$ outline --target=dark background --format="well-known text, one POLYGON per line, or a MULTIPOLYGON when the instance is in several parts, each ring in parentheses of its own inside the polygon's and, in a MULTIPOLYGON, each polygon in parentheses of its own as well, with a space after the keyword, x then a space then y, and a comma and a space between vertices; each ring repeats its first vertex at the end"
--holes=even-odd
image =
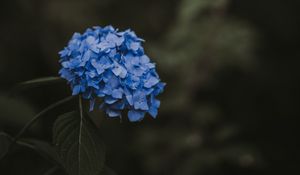
MULTIPOLYGON (((70 94, 69 86, 62 84, 27 90, 13 98, 8 96, 11 89, 19 82, 45 76, 56 76, 59 69, 58 53, 67 43, 74 32, 82 32, 88 27, 98 25, 102 26, 111 24, 122 30, 130 28, 147 41, 144 46, 149 56, 156 62, 161 79, 167 83, 166 91, 161 96, 162 105, 157 120, 152 120, 149 115, 142 122, 138 123, 108 119, 100 112, 95 115, 103 119, 100 123, 100 130, 105 140, 107 151, 107 164, 119 174, 168 175, 266 174, 299 174, 300 153, 299 148, 300 81, 299 57, 300 27, 300 2, 293 0, 242 0, 134 0, 130 1, 112 0, 27 0, 6 0, 0 2, 0 83, 0 130, 13 135, 36 113, 48 105, 70 94)), ((0 174, 43 174, 50 165, 44 162, 40 156, 29 150, 21 149, 0 162, 0 174)), ((56 116, 63 111, 67 112, 73 104, 60 109, 49 114, 25 135, 51 142, 51 128, 56 116)))

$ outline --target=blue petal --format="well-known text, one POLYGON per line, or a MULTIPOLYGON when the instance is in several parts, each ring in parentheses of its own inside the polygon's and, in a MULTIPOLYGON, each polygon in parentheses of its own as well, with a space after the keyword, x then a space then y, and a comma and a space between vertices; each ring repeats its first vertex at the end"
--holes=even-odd
POLYGON ((144 55, 140 57, 140 62, 143 64, 149 63, 150 61, 149 57, 146 55, 144 55))
POLYGON ((114 89, 112 92, 112 97, 119 99, 121 99, 123 94, 123 90, 120 88, 118 89, 114 89))
POLYGON ((70 66, 70 62, 68 61, 64 61, 66 62, 62 62, 61 65, 65 68, 69 68, 70 66))
POLYGON ((94 109, 95 103, 95 99, 91 99, 90 102, 90 106, 89 111, 93 111, 94 109))
POLYGON ((75 77, 73 73, 72 75, 72 72, 67 69, 63 68, 59 71, 59 73, 63 79, 64 78, 68 80, 68 81, 72 81, 75 77))
POLYGON ((118 37, 117 35, 110 33, 106 36, 106 41, 110 42, 111 43, 115 43, 115 45, 119 46, 123 43, 124 39, 123 37, 118 37))
POLYGON ((148 103, 147 105, 147 101, 140 101, 138 102, 134 102, 134 108, 137 109, 145 110, 149 110, 148 103))
POLYGON ((126 87, 124 90, 124 92, 127 102, 130 103, 128 104, 132 106, 133 104, 133 97, 131 91, 130 93, 130 89, 129 91, 126 87))
POLYGON ((153 118, 157 118, 156 117, 158 113, 158 109, 154 107, 150 107, 150 110, 149 108, 148 112, 153 118))
POLYGON ((133 110, 129 110, 128 113, 128 117, 131 122, 135 122, 140 121, 144 118, 145 112, 133 110))
POLYGON ((73 90, 72 95, 76 95, 80 93, 81 87, 81 85, 77 85, 73 87, 73 90))
POLYGON ((120 76, 121 78, 125 78, 127 74, 127 72, 125 68, 119 64, 115 62, 114 65, 115 66, 112 70, 112 71, 116 76, 120 76))
POLYGON ((81 62, 81 59, 79 58, 73 58, 75 59, 71 59, 69 62, 69 68, 75 68, 79 66, 81 62))
POLYGON ((151 105, 150 110, 149 108, 148 112, 153 118, 157 118, 156 117, 158 113, 158 109, 160 105, 160 101, 156 99, 155 98, 152 94, 150 100, 151 105))
POLYGON ((77 69, 76 67, 76 72, 73 73, 77 75, 80 77, 84 74, 85 69, 82 67, 78 67, 77 69))
POLYGON ((121 116, 121 112, 116 110, 108 109, 106 109, 106 113, 107 113, 109 117, 120 117, 121 116))
POLYGON ((151 99, 151 106, 156 107, 154 108, 159 108, 160 106, 160 101, 154 98, 154 96, 152 96, 151 99))
POLYGON ((97 61, 93 59, 91 62, 91 63, 93 66, 97 71, 97 72, 99 75, 103 73, 105 70, 102 64, 97 63, 97 61))
POLYGON ((133 56, 131 57, 129 57, 127 61, 128 62, 133 65, 139 65, 140 62, 139 57, 133 56))
POLYGON ((153 86, 159 82, 159 79, 153 76, 151 76, 147 79, 146 80, 144 84, 144 87, 149 88, 153 86))
POLYGON ((91 58, 91 52, 90 51, 86 51, 83 56, 82 58, 82 62, 81 62, 80 66, 85 66, 86 62, 91 58))
POLYGON ((100 89, 96 90, 96 95, 99 97, 104 97, 106 95, 103 91, 103 89, 100 89))
POLYGON ((76 32, 75 32, 72 37, 72 40, 76 39, 80 39, 81 38, 81 34, 76 32))
POLYGON ((157 95, 163 92, 164 88, 166 85, 166 83, 159 82, 155 87, 155 89, 153 93, 155 95, 157 95))
POLYGON ((106 104, 111 104, 115 103, 118 99, 108 96, 107 97, 106 96, 104 100, 106 104))
POLYGON ((120 82, 118 78, 119 77, 117 77, 113 74, 112 74, 107 77, 105 78, 107 78, 106 81, 105 81, 104 77, 103 80, 107 83, 107 85, 113 89, 117 88, 120 84, 120 82))
POLYGON ((99 89, 99 86, 97 82, 92 80, 90 81, 88 81, 88 86, 90 87, 94 87, 95 89, 99 89))
POLYGON ((148 110, 149 108, 147 103, 147 99, 145 93, 141 91, 138 91, 134 93, 133 98, 134 107, 135 109, 148 110))
POLYGON ((68 55, 69 51, 66 47, 65 49, 59 52, 61 58, 62 57, 66 57, 68 55))
POLYGON ((96 72, 93 70, 91 70, 84 73, 89 76, 91 78, 93 78, 97 76, 96 72))
POLYGON ((136 76, 142 76, 144 72, 144 70, 140 67, 136 67, 132 69, 131 72, 133 74, 136 76))
POLYGON ((102 56, 99 61, 99 65, 100 63, 104 69, 106 69, 112 67, 112 62, 108 57, 104 56, 102 56))
POLYGON ((131 95, 126 95, 126 98, 129 104, 132 105, 133 105, 133 96, 131 95))
POLYGON ((117 102, 111 105, 110 108, 112 109, 119 110, 123 110, 125 106, 125 102, 124 104, 121 100, 120 102, 117 102))
POLYGON ((112 91, 112 87, 107 84, 106 84, 104 88, 102 90, 103 93, 107 95, 111 95, 113 90, 112 91))
POLYGON ((126 69, 122 67, 122 70, 120 74, 118 75, 122 78, 125 78, 127 74, 127 70, 126 69))
POLYGON ((137 89, 137 87, 138 87, 140 83, 140 79, 138 77, 134 76, 129 76, 125 79, 125 83, 129 88, 133 89, 137 89))
POLYGON ((95 37, 91 36, 88 36, 86 39, 87 44, 92 45, 96 44, 96 40, 95 37))

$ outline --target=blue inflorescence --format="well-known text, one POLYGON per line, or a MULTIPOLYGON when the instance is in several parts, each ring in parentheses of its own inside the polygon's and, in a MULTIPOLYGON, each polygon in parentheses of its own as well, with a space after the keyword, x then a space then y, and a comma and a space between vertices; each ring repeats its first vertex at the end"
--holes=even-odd
POLYGON ((98 96, 104 100, 99 107, 105 111, 109 117, 121 117, 121 111, 128 109, 128 117, 130 121, 141 121, 147 112, 155 119, 161 102, 155 97, 163 91, 165 84, 161 82, 155 68, 155 64, 151 62, 148 56, 144 52, 142 45, 143 40, 137 37, 133 31, 129 30, 120 32, 111 26, 107 26, 103 28, 99 27, 95 27, 91 29, 87 29, 84 34, 75 33, 69 42, 67 47, 63 50, 59 52, 61 58, 60 61, 62 67, 59 73, 61 77, 67 80, 71 86, 74 95, 81 94, 83 98, 90 100, 90 110, 94 110, 95 100, 98 96))

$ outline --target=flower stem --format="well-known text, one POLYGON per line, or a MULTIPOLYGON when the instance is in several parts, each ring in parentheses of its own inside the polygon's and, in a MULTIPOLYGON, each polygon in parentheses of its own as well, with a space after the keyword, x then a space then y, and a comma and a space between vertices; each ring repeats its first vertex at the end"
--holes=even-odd
POLYGON ((78 174, 80 175, 81 169, 81 144, 82 135, 83 119, 83 111, 82 98, 80 94, 79 96, 79 103, 80 119, 79 133, 78 148, 78 174))

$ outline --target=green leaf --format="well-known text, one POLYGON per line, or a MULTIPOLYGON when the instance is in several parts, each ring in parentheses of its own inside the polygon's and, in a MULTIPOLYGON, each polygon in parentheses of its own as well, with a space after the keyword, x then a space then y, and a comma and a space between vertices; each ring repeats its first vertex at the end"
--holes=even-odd
POLYGON ((74 96, 70 96, 70 97, 65 98, 53 104, 52 104, 37 114, 28 122, 26 124, 19 132, 15 137, 11 146, 12 147, 17 140, 25 133, 27 129, 31 127, 34 123, 46 113, 52 109, 71 100, 75 97, 74 96))
POLYGON ((55 146, 53 146, 46 142, 41 140, 31 139, 23 139, 19 141, 18 140, 17 144, 34 150, 35 151, 43 157, 53 163, 61 167, 62 167, 62 164, 60 159, 54 147, 55 146))
MULTIPOLYGON (((21 147, 25 147, 30 149, 36 152, 44 158, 56 165, 56 167, 58 167, 63 168, 59 158, 56 151, 55 152, 54 146, 53 146, 48 143, 44 141, 33 139, 23 139, 16 142, 17 146, 21 147)), ((0 160, 9 152, 11 147, 10 147, 13 142, 13 138, 7 134, 2 132, 0 134, 0 160)))
POLYGON ((9 150, 9 147, 12 141, 12 138, 8 135, 5 133, 1 132, 0 135, 0 160, 6 155, 9 150))
POLYGON ((55 122, 53 130, 53 140, 63 165, 67 171, 71 175, 99 175, 103 169, 104 166, 105 156, 104 146, 101 139, 97 133, 97 128, 85 117, 81 116, 79 112, 70 112, 58 117, 58 118, 55 122))
POLYGON ((13 88, 12 92, 17 92, 23 89, 35 87, 43 85, 45 85, 61 82, 65 82, 63 81, 65 80, 60 77, 42 77, 44 78, 40 78, 27 81, 23 82, 19 84, 15 87, 13 88))

